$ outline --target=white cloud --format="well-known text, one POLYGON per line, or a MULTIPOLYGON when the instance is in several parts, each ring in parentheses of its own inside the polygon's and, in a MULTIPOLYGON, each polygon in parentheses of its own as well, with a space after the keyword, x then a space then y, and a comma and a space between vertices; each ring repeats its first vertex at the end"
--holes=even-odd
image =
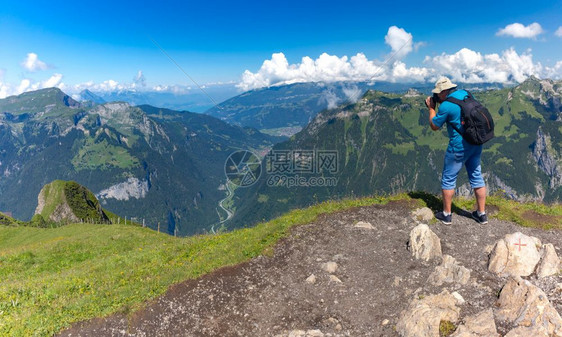
POLYGON ((139 70, 137 74, 133 79, 133 84, 136 86, 142 87, 146 87, 146 79, 142 71, 143 70, 139 70))
POLYGON ((56 87, 60 85, 63 75, 61 74, 55 73, 55 74, 45 81, 41 83, 41 87, 44 88, 52 87, 56 87))
POLYGON ((545 67, 544 72, 544 76, 545 78, 558 79, 562 79, 562 61, 558 61, 553 67, 545 67))
POLYGON ((342 89, 343 92, 347 100, 351 103, 355 103, 360 97, 363 92, 362 90, 357 87, 357 85, 353 84, 351 85, 344 85, 342 89))
POLYGON ((35 81, 32 79, 26 78, 22 79, 18 85, 14 85, 9 83, 5 83, 0 80, 0 99, 13 95, 18 95, 28 91, 30 91, 53 87, 57 87, 64 91, 67 87, 62 82, 63 75, 56 73, 44 81, 35 81))
POLYGON ((80 92, 86 89, 92 91, 101 92, 110 91, 133 90, 137 87, 135 83, 121 83, 112 79, 111 79, 98 83, 91 81, 85 82, 73 85, 68 87, 68 90, 72 92, 80 92))
POLYGON ((531 38, 533 39, 544 32, 540 24, 535 22, 527 26, 525 26, 519 23, 515 23, 507 25, 506 27, 499 30, 496 34, 498 36, 509 36, 517 38, 531 38))
POLYGON ((19 94, 25 92, 31 85, 31 81, 28 79, 23 79, 20 83, 17 89, 17 93, 19 94))
POLYGON ((432 74, 433 70, 428 68, 422 67, 413 67, 407 68, 406 64, 400 61, 396 61, 393 66, 391 78, 394 81, 403 81, 405 82, 410 81, 414 81, 423 82, 432 74))
MULTIPOLYGON (((454 81, 465 83, 476 83, 489 82, 512 83, 522 82, 531 75, 541 78, 547 78, 558 79, 562 78, 562 61, 558 61, 554 66, 548 67, 534 61, 531 49, 519 54, 513 47, 498 53, 484 54, 467 48, 463 48, 452 54, 443 53, 434 57, 426 56, 422 67, 408 67, 402 60, 397 60, 390 64, 384 64, 380 61, 367 59, 365 55, 360 53, 350 58, 346 56, 338 57, 324 53, 314 60, 309 57, 303 57, 300 63, 290 65, 283 53, 273 54, 271 59, 264 61, 262 67, 255 73, 246 70, 242 76, 242 81, 236 86, 243 90, 247 90, 275 85, 302 82, 372 81, 409 82, 432 82, 442 75, 450 76, 454 81)), ((325 95, 326 102, 334 101, 335 97, 328 90, 325 95)))
POLYGON ((336 94, 333 88, 327 88, 329 89, 323 91, 319 103, 325 101, 327 104, 327 108, 330 109, 337 107, 340 102, 339 98, 336 94))
POLYGON ((554 34, 558 37, 562 37, 562 26, 560 26, 555 32, 554 34))
POLYGON ((539 63, 534 63, 532 54, 529 50, 524 53, 519 54, 512 48, 503 51, 501 55, 495 53, 484 55, 478 52, 464 48, 453 54, 443 54, 433 57, 426 57, 424 62, 432 67, 437 74, 450 76, 455 81, 469 83, 494 82, 500 82, 505 83, 512 82, 522 82, 528 77, 532 75, 539 77, 545 74, 543 66, 539 63))
POLYGON ((45 70, 49 68, 49 66, 44 62, 40 60, 39 61, 38 55, 32 52, 28 53, 26 58, 23 62, 22 60, 21 66, 28 71, 33 72, 40 70, 45 70))
POLYGON ((265 60, 259 70, 255 74, 246 69, 242 76, 242 80, 237 86, 243 90, 247 90, 279 84, 285 84, 301 82, 329 82, 353 80, 362 81, 374 79, 379 80, 384 78, 384 71, 380 62, 368 60, 364 54, 360 53, 350 58, 346 56, 340 57, 323 53, 315 60, 307 56, 303 57, 300 63, 296 64, 290 64, 283 53, 275 53, 270 60, 265 60))
MULTIPOLYGON (((393 80, 390 76, 395 65, 394 60, 401 59, 408 54, 424 45, 423 41, 414 44, 412 34, 396 26, 390 26, 384 39, 385 43, 390 46, 391 52, 388 56, 387 61, 370 60, 361 52, 352 57, 344 56, 340 57, 323 53, 315 60, 308 56, 302 57, 301 63, 290 64, 283 53, 274 53, 270 60, 265 60, 259 70, 254 73, 248 70, 243 73, 241 82, 236 86, 244 91, 273 85, 303 82, 325 82, 350 81, 393 80)), ((420 69, 409 69, 405 72, 413 71, 418 73, 420 69)), ((403 70, 399 73, 406 75, 403 70)))
MULTIPOLYGON (((401 59, 413 50, 413 38, 412 34, 407 32, 402 28, 395 26, 390 26, 387 33, 385 37, 385 43, 390 46, 392 50, 392 54, 394 54, 397 59, 401 59)), ((417 48, 423 44, 419 44, 415 47, 417 48)))

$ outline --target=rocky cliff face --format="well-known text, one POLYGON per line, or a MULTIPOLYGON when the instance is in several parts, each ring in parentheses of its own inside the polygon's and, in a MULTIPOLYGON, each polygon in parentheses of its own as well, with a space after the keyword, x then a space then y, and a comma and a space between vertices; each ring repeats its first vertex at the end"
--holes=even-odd
POLYGON ((537 137, 534 145, 532 154, 538 166, 549 178, 549 186, 552 190, 562 186, 562 168, 559 162, 557 153, 553 148, 550 135, 543 131, 542 127, 539 127, 537 131, 537 137))

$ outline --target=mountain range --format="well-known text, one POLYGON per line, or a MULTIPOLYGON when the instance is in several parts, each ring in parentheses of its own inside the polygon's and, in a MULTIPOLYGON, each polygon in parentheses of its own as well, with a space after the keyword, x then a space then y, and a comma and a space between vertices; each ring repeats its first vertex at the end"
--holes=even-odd
MULTIPOLYGON (((318 112, 327 109, 332 109, 340 105, 352 104, 358 101, 367 90, 376 90, 395 93, 404 93, 413 88, 423 93, 429 93, 433 87, 426 83, 363 82, 341 82, 325 83, 320 82, 316 83, 298 83, 273 86, 252 90, 230 98, 205 112, 232 124, 253 127, 267 133, 290 136, 299 131, 312 121, 318 112)), ((492 83, 483 83, 476 86, 471 86, 473 90, 478 91, 494 88, 503 88, 504 84, 492 83)))
POLYGON ((51 88, 0 99, 0 211, 6 211, 23 220, 30 219, 37 205, 37 196, 44 185, 58 179, 75 181, 94 191, 104 208, 139 221, 145 220, 148 226, 155 228, 160 221, 163 230, 181 235, 199 233, 207 230, 224 216, 218 208, 218 202, 226 196, 224 164, 230 154, 240 149, 251 149, 257 152, 266 151, 278 138, 262 134, 254 129, 233 126, 208 115, 158 108, 146 105, 135 107, 123 102, 95 103, 79 103, 57 88, 51 88))
MULTIPOLYGON (((444 131, 434 132, 427 127, 427 112, 423 100, 430 87, 426 85, 396 93, 373 90, 347 83, 334 86, 342 96, 328 109, 322 109, 317 100, 329 89, 326 84, 302 83, 251 91, 227 101, 222 106, 238 106, 229 117, 219 116, 233 125, 209 115, 143 105, 135 106, 125 102, 106 102, 94 93, 86 92, 90 99, 80 103, 56 88, 45 89, 0 100, 0 210, 5 211, 24 221, 30 219, 37 205, 37 195, 45 184, 58 179, 75 181, 93 191, 105 209, 146 223, 154 229, 159 223, 166 232, 187 235, 213 230, 218 223, 228 228, 245 226, 274 217, 290 209, 330 199, 416 190, 438 193, 443 156, 448 140, 444 131), (261 176, 252 186, 239 188, 226 182, 225 165, 228 156, 240 150, 249 150, 263 158, 261 176), (305 127, 289 139, 261 133, 254 128, 242 125, 254 121, 264 131, 305 127), (283 110, 263 110, 267 104, 281 100, 284 94, 287 99, 289 115, 283 115, 283 110), (362 98, 345 101, 356 94, 344 93, 350 88, 362 98)), ((488 84, 469 88, 491 111, 496 121, 496 138, 486 144, 483 159, 483 171, 491 193, 503 193, 511 199, 553 201, 560 200, 562 181, 561 150, 561 82, 531 78, 514 88, 488 84)), ((468 195, 469 189, 465 175, 461 173, 457 194, 468 195)), ((397 91, 403 84, 388 84, 387 89, 397 91)))
POLYGON ((199 88, 183 89, 174 91, 169 89, 151 90, 145 88, 137 90, 130 89, 99 91, 86 89, 71 97, 79 101, 90 101, 98 104, 107 102, 122 101, 134 106, 143 104, 178 110, 187 110, 193 112, 204 112, 213 107, 217 103, 223 101, 239 94, 239 91, 234 84, 224 84, 220 85, 215 85, 205 86, 202 92, 199 88))
MULTIPOLYGON (((404 94, 395 94, 369 90, 356 104, 347 104, 320 112, 305 128, 286 141, 275 145, 263 162, 264 172, 253 186, 236 189, 233 199, 235 214, 230 227, 245 226, 274 217, 290 209, 302 207, 326 200, 367 195, 419 190, 435 193, 440 193, 440 179, 444 154, 448 141, 444 128, 438 132, 431 131, 428 125, 428 113, 424 103, 425 96, 415 90, 404 94), (336 154, 337 166, 326 167, 326 153, 336 154)), ((562 196, 562 83, 532 77, 515 87, 475 92, 474 96, 487 107, 494 116, 496 137, 485 145, 482 157, 483 173, 490 193, 499 193, 516 200, 559 201, 562 196)), ((471 192, 463 169, 457 183, 457 194, 467 195, 471 192)))

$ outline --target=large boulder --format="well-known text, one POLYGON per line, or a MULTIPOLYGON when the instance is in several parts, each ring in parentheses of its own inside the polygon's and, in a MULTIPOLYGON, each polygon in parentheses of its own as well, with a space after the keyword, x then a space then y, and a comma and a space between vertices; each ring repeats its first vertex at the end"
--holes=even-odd
POLYGON ((428 225, 424 224, 420 224, 411 230, 410 234, 410 238, 408 243, 408 247, 412 254, 416 259, 421 259, 428 261, 434 258, 441 257, 442 255, 441 245, 439 237, 430 229, 428 225))
POLYGON ((506 285, 502 288, 497 304, 496 319, 511 323, 517 327, 510 336, 551 336, 562 337, 562 319, 545 294, 542 290, 528 281, 517 277, 509 280, 506 285))
POLYGON ((497 331, 495 323, 492 309, 488 309, 477 314, 464 319, 464 324, 458 326, 457 330, 450 337, 498 337, 500 336, 497 331))
POLYGON ((536 267, 540 259, 541 255, 539 250, 541 246, 541 242, 538 238, 532 237, 517 232, 512 234, 508 234, 497 242, 493 248, 489 256, 488 266, 488 270, 500 276, 528 276, 532 274, 536 267))
POLYGON ((439 336, 439 328, 441 321, 457 322, 459 318, 460 308, 456 307, 457 302, 456 298, 445 289, 440 295, 432 295, 419 299, 414 299, 406 310, 401 313, 399 320, 396 326, 396 331, 403 337, 434 337, 439 336))

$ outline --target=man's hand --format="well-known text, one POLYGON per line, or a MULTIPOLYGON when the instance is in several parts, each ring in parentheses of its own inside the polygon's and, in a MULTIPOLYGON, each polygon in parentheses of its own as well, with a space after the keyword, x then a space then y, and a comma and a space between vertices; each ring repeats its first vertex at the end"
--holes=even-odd
POLYGON ((435 131, 439 130, 439 127, 438 127, 434 124, 432 120, 436 115, 435 107, 435 103, 431 96, 428 96, 425 101, 425 103, 429 110, 429 120, 430 128, 435 131))
POLYGON ((428 96, 425 101, 426 106, 431 109, 435 109, 435 103, 432 98, 431 96, 428 96))

